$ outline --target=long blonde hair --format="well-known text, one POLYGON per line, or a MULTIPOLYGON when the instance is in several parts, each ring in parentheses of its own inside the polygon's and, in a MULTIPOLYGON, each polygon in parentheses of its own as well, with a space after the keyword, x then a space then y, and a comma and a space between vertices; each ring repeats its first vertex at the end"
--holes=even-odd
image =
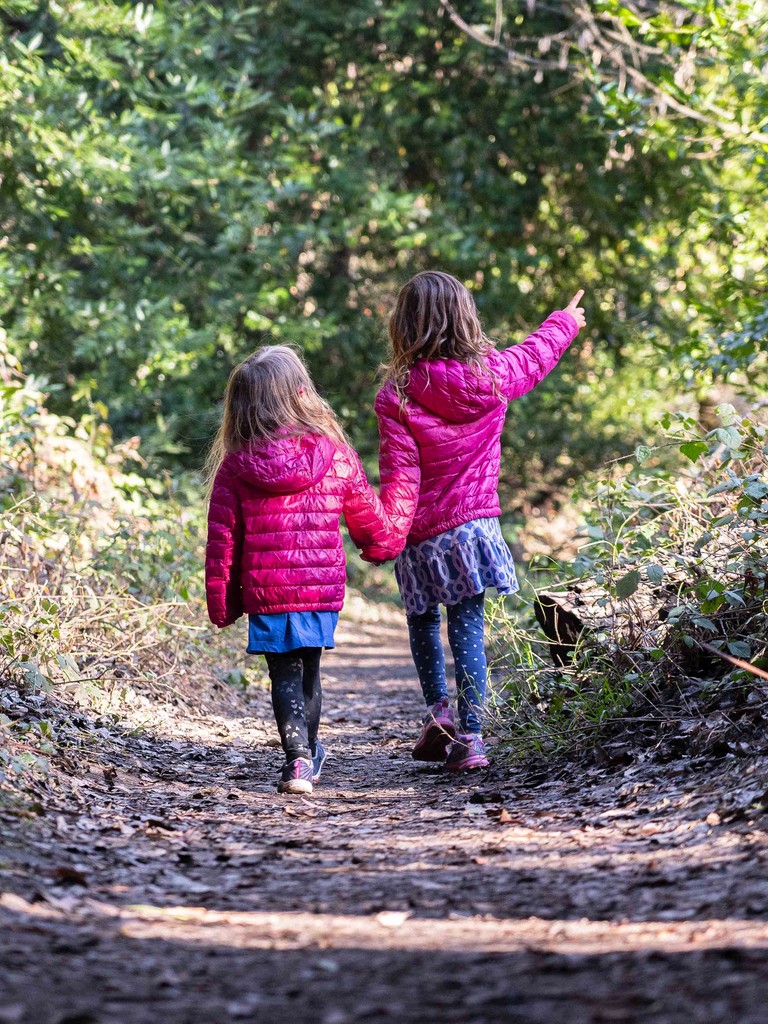
POLYGON ((440 271, 424 271, 414 276, 401 289, 394 309, 389 318, 389 334, 391 345, 391 359, 384 369, 384 379, 393 383, 402 402, 409 377, 410 368, 419 360, 453 359, 476 366, 478 374, 484 371, 482 357, 494 344, 483 333, 473 298, 465 286, 456 277, 440 271))
POLYGON ((241 451, 254 441, 269 440, 283 434, 317 434, 327 436, 342 444, 347 443, 343 430, 330 406, 320 397, 300 356, 290 346, 277 345, 261 347, 232 370, 228 380, 221 423, 205 462, 204 475, 210 491, 215 476, 227 453, 241 451))

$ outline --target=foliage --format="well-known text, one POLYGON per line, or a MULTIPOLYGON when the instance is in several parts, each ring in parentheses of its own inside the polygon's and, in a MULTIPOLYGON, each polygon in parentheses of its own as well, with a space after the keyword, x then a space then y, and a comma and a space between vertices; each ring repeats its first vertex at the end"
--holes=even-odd
MULTIPOLYGON (((370 405, 376 367, 384 354, 383 321, 398 285, 413 271, 439 264, 474 288, 489 334, 514 341, 580 286, 586 286, 592 333, 580 350, 598 359, 572 358, 519 409, 527 427, 506 450, 510 478, 535 477, 540 466, 557 486, 574 476, 565 458, 591 469, 616 451, 617 427, 640 440, 654 411, 642 400, 618 410, 611 383, 645 391, 663 349, 667 372, 654 394, 701 386, 720 331, 749 331, 765 295, 765 150, 760 117, 765 92, 762 5, 696 3, 659 5, 639 22, 633 4, 506 4, 501 50, 481 46, 435 5, 419 1, 307 4, 302 2, 144 5, 13 1, 0 13, 0 197, 4 243, 0 248, 0 312, 26 365, 49 380, 56 412, 88 414, 94 400, 106 403, 117 436, 143 435, 145 452, 198 461, 229 366, 263 340, 291 340, 305 349, 315 374, 368 456, 375 446, 370 405), (596 61, 594 41, 573 18, 576 7, 628 36, 652 94, 596 61), (543 66, 506 59, 520 45, 543 66), (570 41, 564 67, 553 58, 563 32, 570 41), (727 111, 725 126, 713 123, 715 100, 727 111), (657 90, 692 113, 663 107, 657 90)), ((459 9, 471 25, 493 24, 495 4, 473 0, 459 9)), ((737 377, 745 364, 731 347, 737 377)))
POLYGON ((764 671, 768 665, 768 428, 765 423, 738 415, 732 405, 719 407, 721 424, 702 438, 696 421, 682 414, 666 417, 667 441, 656 447, 639 446, 634 459, 640 465, 630 472, 617 471, 597 489, 587 523, 584 546, 560 580, 560 586, 576 585, 591 596, 585 620, 600 623, 583 634, 570 666, 555 672, 548 664, 548 653, 534 632, 507 619, 500 627, 501 662, 508 666, 507 692, 518 731, 513 744, 555 750, 596 742, 608 726, 629 715, 659 716, 665 701, 674 703, 688 687, 687 714, 717 694, 727 694, 739 706, 766 709, 760 680, 748 666, 764 671), (663 466, 671 451, 682 453, 687 465, 663 466))
POLYGON ((129 472, 127 459, 139 458, 135 447, 114 447, 105 424, 85 419, 78 425, 47 412, 42 394, 25 377, 0 340, 0 678, 3 684, 0 699, 0 788, 15 787, 17 774, 46 771, 48 755, 62 735, 72 734, 72 715, 61 710, 62 697, 72 706, 97 707, 135 701, 137 690, 165 689, 177 665, 194 646, 200 629, 184 609, 186 600, 199 601, 199 522, 166 494, 161 501, 151 491, 165 488, 129 472))

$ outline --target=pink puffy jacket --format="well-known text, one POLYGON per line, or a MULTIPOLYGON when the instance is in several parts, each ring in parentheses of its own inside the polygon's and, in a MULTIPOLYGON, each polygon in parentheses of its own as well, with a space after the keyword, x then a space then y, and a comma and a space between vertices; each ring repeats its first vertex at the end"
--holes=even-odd
POLYGON ((372 545, 394 557, 387 540, 392 532, 380 501, 370 486, 356 452, 320 435, 286 436, 226 456, 215 478, 209 508, 206 559, 206 593, 209 617, 219 628, 229 625, 244 613, 271 613, 295 611, 338 611, 343 605, 345 585, 345 557, 339 525, 343 513, 351 536, 357 546, 372 545))
MULTIPOLYGON (((500 466, 501 438, 507 403, 533 389, 554 367, 578 332, 576 320, 564 311, 556 311, 525 341, 500 352, 492 348, 485 358, 487 374, 454 359, 417 362, 411 369, 404 411, 391 382, 382 387, 375 401, 380 433, 381 498, 398 535, 412 545, 476 518, 499 516, 501 510, 497 493, 500 466)), ((373 561, 387 560, 392 545, 366 545, 362 556, 373 561)))

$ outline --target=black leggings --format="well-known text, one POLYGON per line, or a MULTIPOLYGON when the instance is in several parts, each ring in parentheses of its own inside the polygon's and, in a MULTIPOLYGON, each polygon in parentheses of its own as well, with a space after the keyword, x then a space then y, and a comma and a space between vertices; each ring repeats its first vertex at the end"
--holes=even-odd
POLYGON ((265 653, 271 684, 272 704, 284 752, 288 762, 300 757, 311 758, 317 739, 322 703, 322 693, 320 677, 320 662, 322 647, 304 647, 285 653, 265 653))

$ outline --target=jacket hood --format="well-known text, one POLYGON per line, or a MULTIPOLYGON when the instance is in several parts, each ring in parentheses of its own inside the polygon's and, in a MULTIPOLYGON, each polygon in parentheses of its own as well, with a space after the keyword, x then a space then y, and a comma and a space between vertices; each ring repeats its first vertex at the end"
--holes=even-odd
POLYGON ((489 366, 490 360, 485 359, 485 368, 462 363, 457 360, 440 360, 431 361, 422 360, 412 366, 406 390, 408 397, 449 422, 459 423, 475 421, 505 401, 498 393, 496 378, 489 366))
POLYGON ((277 494, 290 494, 302 491, 314 485, 325 476, 332 462, 336 447, 331 439, 324 436, 307 434, 298 436, 287 435, 276 439, 255 444, 239 452, 229 454, 226 460, 237 477, 267 492, 277 494))

